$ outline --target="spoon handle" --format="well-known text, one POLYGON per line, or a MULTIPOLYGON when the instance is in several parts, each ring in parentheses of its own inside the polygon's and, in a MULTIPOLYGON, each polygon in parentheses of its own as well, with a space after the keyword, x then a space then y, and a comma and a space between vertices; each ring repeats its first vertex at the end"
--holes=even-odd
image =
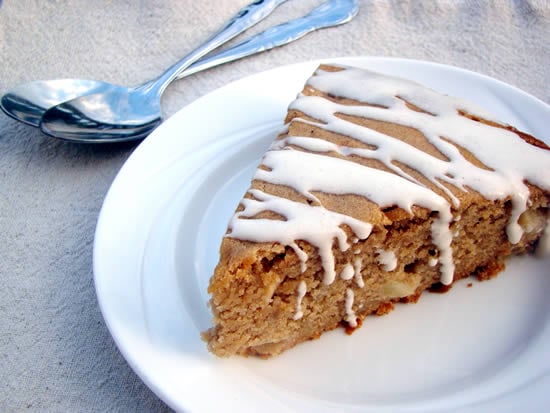
POLYGON ((256 0, 246 6, 242 9, 221 29, 200 46, 188 54, 169 68, 155 80, 145 83, 142 87, 152 92, 153 90, 160 96, 168 84, 193 63, 211 51, 230 40, 265 18, 278 6, 287 0, 256 0))
POLYGON ((272 27, 230 48, 208 56, 201 59, 182 72, 177 75, 177 79, 226 63, 264 51, 287 44, 304 36, 312 31, 345 23, 352 19, 357 13, 359 6, 359 0, 328 0, 303 17, 272 27))

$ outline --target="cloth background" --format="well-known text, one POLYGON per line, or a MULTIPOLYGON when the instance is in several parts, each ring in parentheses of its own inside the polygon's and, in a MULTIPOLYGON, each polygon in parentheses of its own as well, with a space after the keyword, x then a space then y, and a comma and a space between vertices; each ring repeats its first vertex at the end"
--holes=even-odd
MULTIPOLYGON (((0 115, 0 411, 84 411, 161 412, 169 410, 132 371, 115 346, 99 311, 93 284, 92 255, 95 224, 104 197, 114 177, 137 144, 97 145, 72 144, 45 137, 37 130, 0 115)), ((318 31, 291 45, 184 79, 170 86, 163 99, 163 109, 167 116, 201 96, 236 79, 277 66, 311 59, 352 55, 373 55, 406 57, 454 65, 489 75, 518 87, 550 103, 550 0, 453 1, 449 0, 362 0, 359 17, 343 27, 318 31)), ((0 94, 25 81, 68 77, 98 79, 125 85, 137 84, 154 77, 205 39, 249 0, 194 1, 190 0, 5 0, 0 6, 0 94)), ((307 12, 321 0, 290 0, 252 32, 307 12)))

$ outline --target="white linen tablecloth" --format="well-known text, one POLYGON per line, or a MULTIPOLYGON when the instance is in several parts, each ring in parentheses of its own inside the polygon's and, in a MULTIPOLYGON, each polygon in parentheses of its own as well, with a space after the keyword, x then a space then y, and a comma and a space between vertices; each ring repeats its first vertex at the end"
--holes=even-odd
MULTIPOLYGON (((118 351, 104 323, 95 296, 92 269, 92 250, 96 221, 104 197, 114 177, 137 144, 101 145, 72 144, 45 137, 37 130, 0 115, 0 412, 27 411, 69 412, 84 411, 160 412, 169 410, 132 371, 118 351)), ((399 56, 454 65, 489 75, 518 87, 548 103, 550 99, 550 1, 546 0, 386 0, 362 0, 360 13, 354 21, 342 27, 318 31, 291 45, 196 75, 171 85, 163 98, 163 108, 167 116, 201 96, 236 79, 277 66, 311 59, 353 55, 399 56)), ((248 0, 96 0, 0 0, 0 95, 20 83, 33 80, 71 77, 105 80, 129 86, 154 77, 205 39, 248 0)), ((290 0, 252 32, 305 13, 322 0, 290 0)))

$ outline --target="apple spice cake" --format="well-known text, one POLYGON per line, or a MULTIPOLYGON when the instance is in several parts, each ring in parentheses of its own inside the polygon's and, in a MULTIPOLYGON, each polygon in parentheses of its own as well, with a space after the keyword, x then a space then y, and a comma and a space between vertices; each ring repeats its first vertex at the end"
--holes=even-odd
POLYGON ((352 67, 321 65, 289 108, 284 129, 263 157, 250 186, 230 222, 220 250, 220 259, 209 285, 214 326, 203 334, 210 351, 219 356, 250 355, 269 357, 341 325, 352 332, 368 314, 381 315, 391 311, 395 302, 416 302, 425 289, 448 290, 454 281, 473 275, 484 281, 501 271, 508 256, 536 250, 547 255, 550 249, 550 149, 544 142, 494 119, 489 113, 467 102, 441 94, 413 82, 352 67))

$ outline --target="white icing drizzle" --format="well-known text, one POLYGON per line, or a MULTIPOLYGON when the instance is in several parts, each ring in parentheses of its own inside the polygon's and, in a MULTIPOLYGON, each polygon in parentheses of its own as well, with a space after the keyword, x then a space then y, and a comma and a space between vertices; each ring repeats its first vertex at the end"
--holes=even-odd
POLYGON ((438 264, 439 260, 437 258, 433 257, 429 259, 428 264, 430 267, 434 267, 438 264))
POLYGON ((354 275, 354 267, 350 264, 349 263, 345 265, 340 275, 340 277, 344 280, 350 280, 354 275))
POLYGON ((352 289, 348 288, 347 287, 346 292, 345 308, 346 314, 345 321, 352 327, 356 327, 357 325, 357 318, 355 313, 352 308, 353 307, 354 297, 354 293, 352 289))
POLYGON ((550 216, 548 216, 544 230, 542 235, 537 246, 536 255, 539 257, 550 257, 550 216))
POLYGON ((331 95, 355 99, 384 107, 341 105, 317 96, 301 96, 290 106, 324 123, 323 128, 346 135, 378 147, 375 151, 381 154, 368 156, 381 161, 389 168, 392 160, 411 165, 435 185, 443 189, 456 204, 456 198, 437 181, 448 182, 463 190, 468 186, 491 200, 511 198, 512 204, 512 214, 507 231, 510 243, 518 243, 523 232, 517 221, 525 209, 529 192, 524 180, 546 189, 550 187, 549 153, 527 143, 513 132, 474 121, 458 114, 459 110, 491 120, 492 116, 482 111, 470 103, 436 93, 413 82, 377 74, 360 69, 348 68, 337 72, 317 71, 317 75, 308 80, 308 84, 331 95), (401 141, 338 118, 334 113, 341 113, 390 122, 417 129, 443 154, 449 158, 450 162, 436 158, 401 141), (484 164, 490 167, 492 171, 477 167, 464 158, 457 148, 442 138, 448 139, 473 153, 484 164), (407 108, 405 100, 431 113, 418 113, 407 108))
POLYGON ((362 260, 360 257, 356 257, 354 261, 354 279, 359 288, 363 288, 364 286, 364 282, 363 278, 361 274, 362 266, 362 260))
POLYGON ((236 213, 231 220, 229 226, 230 230, 229 237, 257 242, 271 242, 276 241, 282 244, 291 246, 298 255, 302 263, 308 259, 307 254, 296 245, 296 240, 304 240, 318 249, 324 272, 324 284, 331 284, 336 277, 334 257, 332 250, 334 238, 336 239, 338 248, 342 251, 346 251, 349 247, 346 233, 340 226, 344 224, 348 225, 359 239, 366 239, 370 234, 372 225, 345 215, 330 211, 320 206, 311 206, 268 194, 258 190, 250 190, 249 193, 256 199, 243 199, 241 203, 243 207, 242 211, 236 213), (253 217, 263 211, 271 211, 283 216, 287 220, 261 219, 240 219, 253 217))
POLYGON ((307 287, 305 281, 302 280, 299 284, 298 286, 297 295, 297 300, 296 311, 293 318, 294 320, 298 320, 302 318, 303 317, 302 302, 303 298, 305 295, 307 291, 307 287))
POLYGON ((390 272, 394 270, 397 266, 397 258, 394 252, 381 249, 377 249, 376 253, 378 254, 377 260, 384 270, 390 272))
MULTIPOLYGON (((308 256, 297 244, 298 240, 307 241, 319 251, 324 272, 324 283, 331 284, 335 278, 333 243, 342 251, 346 251, 351 243, 368 238, 372 228, 371 224, 325 209, 314 193, 355 194, 365 197, 382 207, 395 205, 411 213, 413 204, 437 212, 432 221, 432 242, 439 252, 439 258, 430 259, 429 266, 440 264, 441 282, 447 285, 453 281, 454 267, 451 244, 454 236, 449 225, 454 221, 450 205, 459 206, 459 200, 444 183, 450 184, 464 192, 471 188, 490 200, 510 200, 512 208, 507 230, 510 243, 518 243, 524 231, 517 221, 527 206, 529 191, 525 181, 550 191, 550 153, 527 143, 513 132, 481 123, 460 115, 459 111, 494 121, 490 115, 469 103, 437 93, 412 82, 353 68, 328 73, 320 70, 308 81, 309 85, 330 95, 353 99, 373 105, 342 105, 321 97, 300 95, 291 107, 316 120, 299 120, 370 145, 374 149, 339 146, 321 139, 305 137, 289 137, 275 142, 262 160, 265 169, 258 169, 254 179, 291 188, 304 196, 312 205, 291 201, 255 189, 249 192, 256 199, 245 199, 242 203, 243 209, 232 218, 228 236, 258 242, 278 242, 294 249, 300 258, 304 272, 308 256), (418 130, 446 159, 440 159, 400 140, 342 119, 337 113, 390 122, 418 130), (443 192, 450 201, 426 187, 397 165, 403 164, 417 171, 443 192), (390 173, 349 161, 351 155, 378 160, 394 173, 390 173), (467 160, 458 147, 466 149, 490 169, 481 168, 467 160), (249 219, 266 210, 283 216, 285 220, 265 219, 249 219), (348 225, 355 235, 349 241, 342 225, 348 225), (429 113, 413 112, 405 102, 415 105, 429 113), (340 154, 340 158, 327 156, 328 151, 340 154), (292 149, 289 144, 309 152, 292 149)), ((353 290, 346 291, 346 310, 349 317, 353 300, 353 290)), ((544 250, 549 243, 548 225, 538 247, 544 250)), ((360 264, 354 264, 355 280, 360 287, 362 283, 360 264)), ((351 277, 345 267, 341 278, 351 277)))
MULTIPOLYGON (((320 154, 297 151, 290 149, 273 150, 266 153, 262 162, 269 170, 258 169, 253 179, 291 187, 313 201, 321 203, 311 192, 318 191, 335 194, 354 194, 361 195, 383 206, 396 205, 407 211, 412 212, 412 205, 421 205, 439 213, 432 226, 432 241, 441 250, 442 282, 451 283, 454 271, 451 247, 452 235, 449 228, 452 217, 450 206, 445 199, 429 189, 401 177, 375 168, 371 168, 343 159, 326 156, 320 154)), ((325 276, 325 283, 331 283, 334 279, 334 271, 325 276)), ((364 239, 370 234, 371 226, 369 226, 366 236, 356 233, 357 238, 364 239)), ((310 223, 320 229, 319 225, 314 222, 310 223)), ((279 212, 266 207, 265 209, 279 212)), ((309 211, 315 207, 309 206, 309 211)), ((254 238, 244 238, 254 240, 254 238)))

